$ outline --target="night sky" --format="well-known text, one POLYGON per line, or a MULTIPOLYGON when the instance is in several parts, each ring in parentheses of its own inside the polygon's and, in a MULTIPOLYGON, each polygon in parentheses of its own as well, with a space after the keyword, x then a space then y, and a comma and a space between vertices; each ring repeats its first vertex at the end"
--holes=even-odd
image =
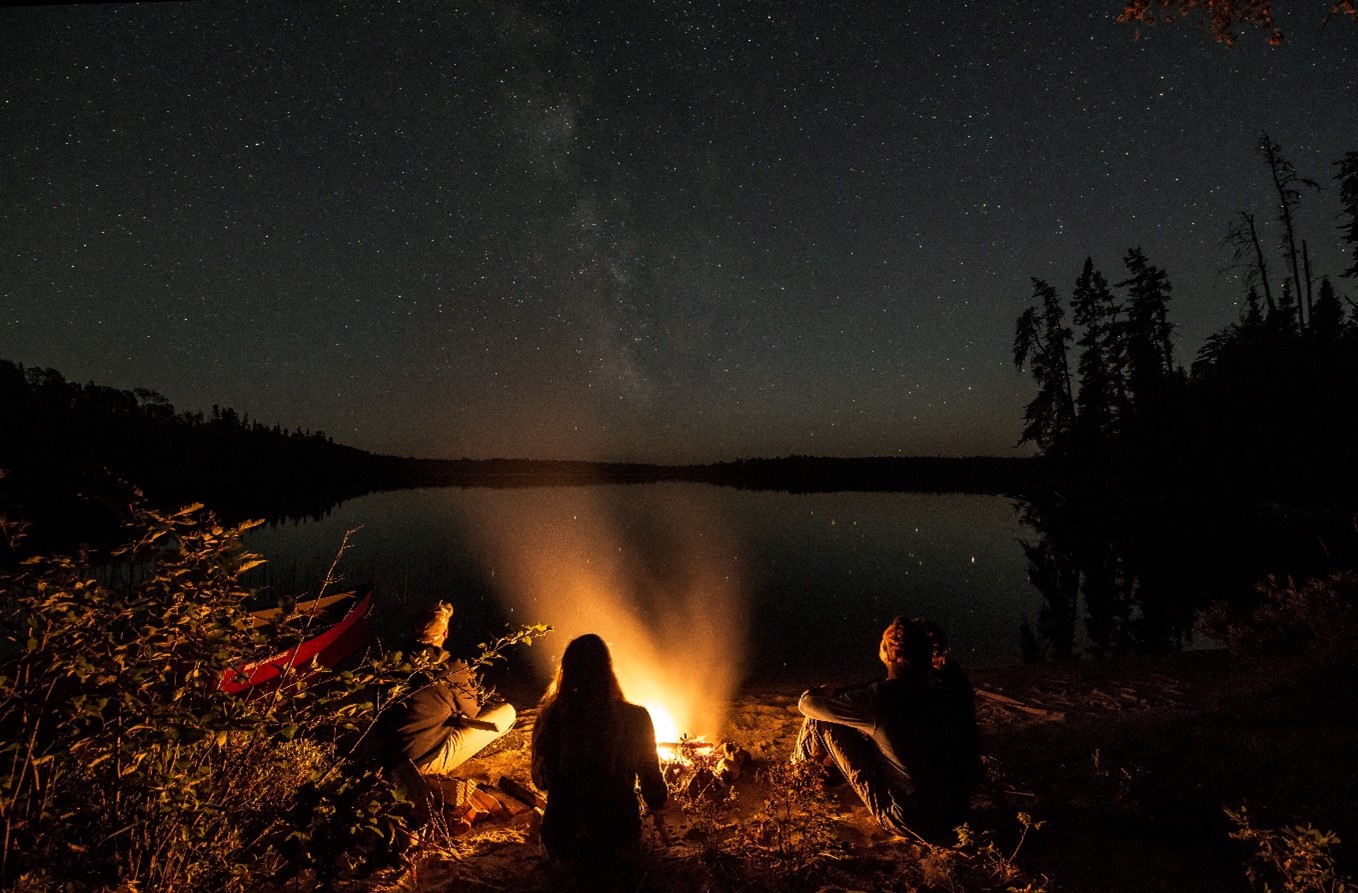
POLYGON ((1172 277, 1180 361, 1191 361, 1204 335, 1236 319, 1242 288, 1221 241, 1237 209, 1272 219, 1268 178, 1254 145, 1265 129, 1325 192, 1304 197, 1302 220, 1317 274, 1341 270, 1334 161, 1358 146, 1358 24, 1318 25, 1329 2, 1282 3, 1287 43, 1276 49, 1251 32, 1229 50, 1192 25, 1141 30, 1115 23, 1118 0, 1055 2, 467 2, 107 4, 0 10, 0 357, 117 387, 158 389, 183 411, 230 405, 264 423, 324 430, 340 442, 396 455, 705 461, 755 455, 1010 455, 1032 385, 1011 366, 1013 327, 1039 275, 1068 295, 1086 255, 1115 283, 1128 247, 1139 246, 1172 277))

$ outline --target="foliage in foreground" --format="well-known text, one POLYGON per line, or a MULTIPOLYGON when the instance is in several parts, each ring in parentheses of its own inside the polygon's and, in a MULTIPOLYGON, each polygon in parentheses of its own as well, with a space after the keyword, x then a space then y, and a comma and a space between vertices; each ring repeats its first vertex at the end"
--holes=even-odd
POLYGON ((1279 829, 1260 829, 1253 825, 1246 809, 1243 805, 1238 810, 1224 809, 1226 815, 1236 827, 1230 836, 1254 846, 1254 857, 1245 872, 1254 889, 1288 893, 1351 893, 1356 889, 1352 881, 1338 875, 1331 850, 1341 842, 1334 832, 1319 830, 1308 824, 1304 826, 1286 826, 1279 829))
MULTIPOLYGON (((39 556, 0 576, 0 886, 34 889, 244 890, 258 888, 266 879, 310 870, 321 880, 346 870, 378 867, 410 844, 411 804, 362 760, 348 758, 380 707, 407 692, 414 667, 401 653, 370 657, 358 668, 335 673, 314 667, 285 677, 279 687, 245 696, 226 695, 217 687, 224 671, 266 658, 308 637, 308 618, 255 623, 239 576, 263 560, 241 548, 240 535, 253 524, 224 528, 196 505, 171 515, 136 506, 125 546, 97 569, 85 557, 39 556)), ((541 634, 526 629, 494 644, 497 648, 541 634)), ((10 534, 19 526, 0 518, 10 534)))
POLYGON ((673 798, 691 822, 688 839, 697 841, 697 856, 723 889, 785 891, 855 886, 870 875, 879 889, 976 893, 1004 891, 1043 893, 1047 879, 1030 877, 1015 863, 1029 833, 1044 825, 1024 813, 1018 813, 1019 836, 1006 853, 988 832, 978 832, 965 825, 957 829, 957 842, 951 846, 895 839, 884 856, 881 852, 856 852, 845 843, 837 799, 825 789, 822 766, 811 762, 772 762, 756 774, 767 791, 761 805, 750 816, 735 816, 735 791, 714 782, 712 758, 690 751, 684 753, 686 765, 667 774, 673 798))
POLYGON ((1297 581, 1270 576, 1256 587, 1260 597, 1257 604, 1243 609, 1218 604, 1203 614, 1200 625, 1209 636, 1225 642, 1234 655, 1255 658, 1280 658, 1294 663, 1300 668, 1328 671, 1358 666, 1352 643, 1358 639, 1358 572, 1347 571, 1333 574, 1326 578, 1297 581))

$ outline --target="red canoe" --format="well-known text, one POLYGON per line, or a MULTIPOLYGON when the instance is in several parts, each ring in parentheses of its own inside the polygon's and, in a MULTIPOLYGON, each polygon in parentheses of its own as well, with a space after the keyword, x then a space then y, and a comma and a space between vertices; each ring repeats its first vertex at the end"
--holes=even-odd
MULTIPOLYGON (((285 668, 306 666, 315 660, 322 666, 333 667, 368 644, 371 632, 370 619, 372 597, 370 584, 348 592, 297 604, 291 617, 311 616, 314 628, 320 630, 317 634, 262 661, 225 672, 219 686, 222 691, 234 694, 254 688, 266 688, 276 683, 285 668)), ((276 615, 276 611, 255 612, 257 623, 262 624, 276 615)))

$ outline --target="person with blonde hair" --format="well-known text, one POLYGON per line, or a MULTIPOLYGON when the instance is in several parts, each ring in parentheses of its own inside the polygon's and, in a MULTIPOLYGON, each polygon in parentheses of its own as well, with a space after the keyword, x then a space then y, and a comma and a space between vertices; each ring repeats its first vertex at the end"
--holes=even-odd
POLYGON ((663 812, 668 792, 661 772, 653 724, 647 709, 624 700, 606 643, 597 635, 587 634, 570 641, 542 702, 533 730, 531 768, 534 786, 547 793, 547 804, 540 831, 542 842, 549 856, 586 865, 620 865, 640 850, 641 827, 637 788, 663 839, 663 812))
POLYGON ((413 690, 383 712, 374 731, 383 765, 395 782, 405 787, 415 802, 418 822, 428 821, 434 795, 423 775, 450 773, 488 745, 508 732, 516 720, 516 710, 507 702, 490 707, 482 703, 483 694, 467 662, 453 658, 443 649, 454 610, 451 604, 441 600, 415 616, 411 654, 417 658, 422 655, 428 666, 412 678, 413 690))
POLYGON ((793 757, 794 761, 816 761, 843 775, 882 827, 895 834, 937 842, 946 840, 952 829, 965 821, 970 805, 970 791, 979 770, 979 736, 975 719, 974 693, 964 674, 950 657, 943 632, 926 620, 896 617, 882 634, 878 655, 886 670, 885 680, 831 691, 825 688, 809 690, 799 700, 799 710, 805 717, 793 757))

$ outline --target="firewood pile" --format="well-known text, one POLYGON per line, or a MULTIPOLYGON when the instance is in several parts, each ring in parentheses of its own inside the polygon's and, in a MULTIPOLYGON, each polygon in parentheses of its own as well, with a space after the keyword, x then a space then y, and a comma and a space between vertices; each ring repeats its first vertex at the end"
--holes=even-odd
POLYGON ((456 836, 466 833, 475 825, 516 824, 524 823, 534 826, 541 818, 547 802, 540 794, 506 776, 501 777, 495 784, 483 784, 470 779, 427 774, 426 780, 435 796, 442 804, 442 818, 452 836, 456 836))

